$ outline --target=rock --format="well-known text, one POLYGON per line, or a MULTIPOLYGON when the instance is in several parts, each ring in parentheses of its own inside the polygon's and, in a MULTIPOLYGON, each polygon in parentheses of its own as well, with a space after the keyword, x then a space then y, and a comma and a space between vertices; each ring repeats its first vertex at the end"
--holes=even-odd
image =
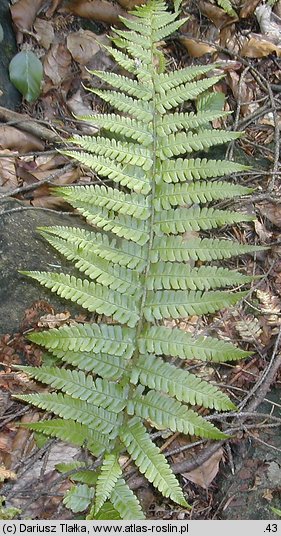
POLYGON ((10 0, 1 0, 0 5, 0 20, 4 35, 3 39, 0 43, 0 106, 2 106, 11 109, 15 109, 21 104, 21 95, 16 89, 10 81, 9 76, 9 64, 11 60, 18 51, 17 48, 15 36, 13 31, 10 13, 10 0))
POLYGON ((0 271, 1 275, 0 284, 0 335, 7 333, 11 334, 20 330, 20 326, 23 319, 25 310, 31 307, 32 303, 39 300, 48 301, 58 313, 68 309, 76 313, 85 311, 77 305, 60 298, 34 281, 18 273, 18 270, 58 271, 57 267, 61 266, 61 270, 67 273, 73 271, 71 265, 54 250, 35 230, 39 226, 60 225, 86 227, 82 219, 68 215, 56 214, 41 210, 24 210, 17 212, 7 212, 12 209, 22 207, 22 203, 13 199, 7 199, 0 202, 0 271))

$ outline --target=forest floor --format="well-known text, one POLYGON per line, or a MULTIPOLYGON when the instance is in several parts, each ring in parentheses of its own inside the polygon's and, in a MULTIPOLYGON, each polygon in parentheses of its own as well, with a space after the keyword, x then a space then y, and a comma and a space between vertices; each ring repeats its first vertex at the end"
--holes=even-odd
MULTIPOLYGON (((240 209, 257 216, 255 221, 219 231, 241 242, 266 246, 265 250, 255 255, 230 261, 227 265, 259 278, 252 283, 247 296, 239 306, 207 318, 189 317, 179 326, 189 332, 202 329, 224 340, 229 340, 254 353, 243 362, 216 367, 204 366, 197 372, 225 389, 239 407, 240 416, 231 420, 226 416, 217 416, 221 425, 236 432, 235 439, 218 443, 197 441, 175 434, 159 437, 159 444, 178 474, 192 508, 189 513, 173 505, 140 482, 132 464, 126 459, 128 481, 137 491, 149 519, 274 519, 271 506, 281 508, 281 442, 280 433, 281 351, 281 245, 280 238, 281 216, 280 194, 281 54, 281 1, 276 2, 273 11, 259 0, 232 1, 236 12, 226 14, 214 0, 183 1, 183 14, 189 18, 180 31, 164 45, 169 70, 191 65, 217 62, 216 72, 225 76, 215 86, 213 104, 233 113, 212 126, 244 131, 243 137, 228 147, 226 157, 251 166, 251 170, 235 176, 232 180, 254 188, 254 192, 242 200, 216 203, 217 207, 240 209)), ((56 146, 75 133, 92 134, 93 128, 73 118, 79 115, 87 115, 104 110, 101 102, 83 88, 91 84, 90 68, 116 71, 116 66, 103 47, 108 41, 109 26, 118 23, 118 16, 134 5, 133 0, 123 0, 118 3, 91 0, 19 0, 12 3, 11 13, 19 51, 33 51, 43 64, 44 78, 40 95, 33 104, 24 101, 16 111, 0 106, 0 203, 12 198, 21 202, 20 211, 68 213, 71 208, 50 192, 51 185, 92 184, 99 179, 56 152, 56 146)), ((55 441, 49 442, 40 449, 28 432, 17 427, 15 423, 39 419, 39 413, 15 401, 11 395, 41 388, 12 367, 17 363, 41 364, 42 352, 24 338, 28 330, 58 326, 85 319, 81 314, 74 314, 70 307, 62 312, 53 307, 51 296, 49 302, 40 299, 28 304, 20 324, 3 333, 0 326, 0 427, 0 469, 1 495, 6 496, 6 506, 20 508, 21 512, 15 515, 23 519, 69 519, 75 515, 61 505, 63 493, 70 487, 70 480, 63 479, 55 469, 56 463, 78 457, 78 450, 55 441)), ((222 159, 226 152, 222 148, 215 155, 222 159)), ((0 503, 0 517, 6 515, 0 503)))

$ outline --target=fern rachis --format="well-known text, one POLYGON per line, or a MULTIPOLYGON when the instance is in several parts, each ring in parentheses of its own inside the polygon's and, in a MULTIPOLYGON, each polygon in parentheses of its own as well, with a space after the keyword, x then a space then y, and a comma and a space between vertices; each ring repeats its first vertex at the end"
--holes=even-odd
POLYGON ((50 244, 75 265, 82 276, 42 272, 24 272, 61 296, 80 304, 87 310, 111 317, 112 322, 78 324, 31 334, 30 339, 44 347, 56 357, 56 366, 26 367, 25 372, 57 391, 49 394, 24 395, 19 398, 56 415, 51 420, 27 425, 30 429, 80 445, 84 444, 94 456, 104 455, 99 472, 86 480, 83 471, 77 472, 76 479, 80 484, 66 497, 66 504, 90 508, 90 518, 112 510, 127 519, 144 518, 137 497, 131 492, 122 476, 120 454, 126 450, 144 475, 164 496, 184 506, 188 506, 180 486, 160 449, 152 442, 145 424, 147 420, 157 429, 168 428, 182 433, 220 439, 227 436, 195 411, 197 405, 218 410, 230 410, 235 407, 228 397, 211 384, 169 363, 168 357, 217 362, 239 359, 248 354, 230 343, 201 335, 197 337, 163 324, 165 318, 180 318, 193 314, 206 314, 235 304, 245 294, 225 292, 221 288, 248 283, 250 278, 238 272, 206 263, 257 250, 228 240, 195 236, 186 239, 184 232, 205 230, 252 219, 242 214, 201 206, 207 202, 248 194, 250 189, 223 181, 209 182, 214 178, 243 170, 244 166, 223 160, 187 156, 236 138, 238 134, 210 129, 210 121, 226 114, 217 112, 180 113, 171 111, 186 99, 194 99, 217 81, 217 77, 200 79, 213 67, 192 67, 170 73, 162 72, 163 56, 156 44, 181 25, 176 13, 169 13, 161 0, 149 0, 148 4, 136 9, 134 18, 122 20, 129 31, 116 31, 114 43, 122 49, 108 47, 117 62, 135 78, 94 71, 95 75, 112 86, 113 90, 91 90, 120 112, 84 118, 100 125, 110 136, 76 136, 71 140, 82 150, 62 152, 111 180, 114 186, 78 186, 54 189, 99 230, 90 231, 64 227, 41 228, 40 232, 50 244), (199 261, 203 266, 190 266, 189 260, 199 261))

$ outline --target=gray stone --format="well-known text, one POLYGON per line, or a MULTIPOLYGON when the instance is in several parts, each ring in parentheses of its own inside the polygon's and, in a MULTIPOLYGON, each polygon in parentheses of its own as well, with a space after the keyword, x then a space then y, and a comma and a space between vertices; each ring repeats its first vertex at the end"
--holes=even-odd
POLYGON ((0 208, 0 334, 18 332, 23 319, 25 310, 31 306, 33 302, 40 300, 48 301, 54 307, 57 312, 67 310, 83 312, 81 308, 75 304, 63 300, 35 281, 18 273, 19 270, 62 271, 66 273, 73 273, 74 269, 71 264, 63 258, 35 231, 38 226, 45 226, 60 225, 86 227, 82 219, 61 213, 56 214, 41 210, 21 210, 17 212, 8 212, 24 206, 18 201, 13 199, 1 200, 0 208))

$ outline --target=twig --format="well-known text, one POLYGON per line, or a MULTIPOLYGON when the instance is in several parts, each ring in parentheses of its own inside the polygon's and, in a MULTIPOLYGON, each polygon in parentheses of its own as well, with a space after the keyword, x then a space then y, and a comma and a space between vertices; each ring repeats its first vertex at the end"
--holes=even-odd
POLYGON ((14 209, 9 209, 3 212, 0 212, 0 217, 8 215, 13 213, 22 212, 28 210, 38 211, 39 210, 52 213, 59 215, 79 216, 81 215, 75 212, 63 211, 59 211, 55 209, 52 209, 43 207, 25 206, 20 206, 22 207, 12 208, 14 209))
POLYGON ((57 133, 56 133, 42 125, 37 120, 31 119, 27 115, 23 115, 19 113, 5 108, 0 106, 0 121, 7 123, 11 121, 18 126, 18 128, 44 140, 46 140, 54 143, 60 141, 60 138, 57 133))

